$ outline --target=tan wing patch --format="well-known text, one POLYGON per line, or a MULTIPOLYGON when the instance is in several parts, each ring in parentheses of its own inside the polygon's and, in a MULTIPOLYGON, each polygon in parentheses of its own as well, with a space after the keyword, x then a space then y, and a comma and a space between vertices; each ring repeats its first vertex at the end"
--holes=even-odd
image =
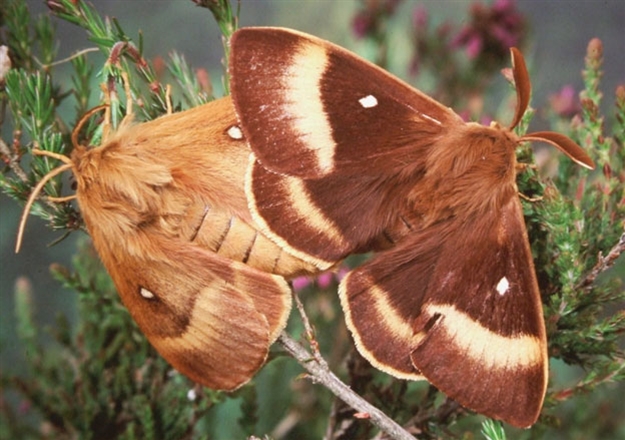
POLYGON ((189 323, 183 333, 175 337, 153 338, 152 342, 168 361, 178 370, 193 380, 214 389, 233 390, 246 383, 263 364, 266 358, 270 341, 267 319, 257 311, 250 297, 229 288, 224 282, 214 281, 200 291, 193 308, 189 323))

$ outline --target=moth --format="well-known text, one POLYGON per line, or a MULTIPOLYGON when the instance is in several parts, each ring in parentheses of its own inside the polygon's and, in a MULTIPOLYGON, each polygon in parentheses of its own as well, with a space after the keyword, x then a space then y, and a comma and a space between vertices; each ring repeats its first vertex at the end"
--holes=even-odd
POLYGON ((63 165, 42 179, 33 192, 24 211, 21 230, 33 201, 49 179, 65 171, 72 170, 76 184, 75 197, 96 250, 114 282, 123 302, 142 331, 161 355, 179 371, 196 382, 214 389, 232 390, 247 382, 264 363, 270 346, 285 326, 291 305, 291 289, 284 278, 317 271, 315 267, 286 253, 256 229, 248 210, 243 185, 250 152, 240 129, 231 100, 227 97, 189 110, 161 117, 149 122, 133 124, 131 115, 124 120, 118 130, 95 148, 78 145, 79 125, 72 135, 74 147, 70 157, 48 152, 33 152, 63 161, 63 165))
POLYGON ((531 86, 524 60, 518 49, 511 49, 517 100, 515 116, 508 128, 496 123, 486 126, 464 122, 455 112, 376 66, 336 45, 298 31, 276 28, 242 28, 232 36, 230 66, 232 97, 244 136, 254 152, 246 176, 246 192, 252 215, 262 232, 298 258, 316 265, 330 264, 354 252, 378 251, 371 259, 349 273, 339 285, 340 300, 357 349, 375 367, 400 379, 425 379, 465 407, 521 428, 536 422, 546 391, 548 372, 547 343, 540 296, 516 183, 516 147, 525 141, 539 141, 554 145, 583 167, 593 168, 592 159, 576 144, 564 135, 545 131, 519 136, 513 132, 528 106, 531 86))

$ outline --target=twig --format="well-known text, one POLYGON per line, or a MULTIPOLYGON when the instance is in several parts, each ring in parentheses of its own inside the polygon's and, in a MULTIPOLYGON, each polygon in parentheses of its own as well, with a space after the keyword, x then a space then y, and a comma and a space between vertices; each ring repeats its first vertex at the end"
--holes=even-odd
POLYGON ((609 251, 606 257, 598 256, 598 261, 591 271, 580 283, 579 287, 586 289, 590 288, 598 276, 603 272, 612 267, 619 256, 625 252, 625 233, 621 235, 618 243, 609 251))
POLYGON ((286 332, 282 332, 278 340, 288 353, 296 359, 301 366, 311 374, 313 381, 322 384, 338 397, 357 411, 368 415, 371 421, 379 428, 385 432, 392 438, 398 440, 414 440, 415 438, 398 424, 377 408, 366 401, 360 396, 353 391, 336 376, 329 368, 323 359, 317 359, 297 342, 289 336, 286 332))
POLYGON ((614 371, 610 372, 603 376, 594 378, 589 380, 588 378, 582 380, 572 387, 561 390, 553 394, 554 398, 559 401, 564 401, 576 394, 580 391, 587 392, 598 385, 608 382, 621 373, 625 368, 625 358, 617 359, 621 362, 619 368, 614 371))
POLYGON ((0 154, 7 157, 8 165, 17 177, 24 182, 28 182, 28 176, 24 171, 19 164, 19 160, 13 152, 9 148, 5 142, 0 138, 0 154))
POLYGON ((293 298, 294 302, 302 320, 306 334, 307 339, 311 348, 312 354, 315 359, 321 363, 325 364, 325 361, 321 355, 319 349, 319 345, 315 337, 314 330, 308 318, 303 305, 297 293, 293 292, 293 298))

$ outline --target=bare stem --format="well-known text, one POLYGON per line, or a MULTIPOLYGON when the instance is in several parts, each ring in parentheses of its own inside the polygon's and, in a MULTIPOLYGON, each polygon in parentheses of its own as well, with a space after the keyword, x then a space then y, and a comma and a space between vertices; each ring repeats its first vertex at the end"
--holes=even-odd
POLYGON ((19 158, 11 151, 6 143, 0 138, 0 153, 6 157, 10 168, 18 178, 24 182, 28 181, 27 175, 21 167, 19 163, 19 158))
POLYGON ((303 368, 310 373, 313 381, 321 384, 327 388, 340 399, 360 413, 367 414, 370 419, 376 426, 389 435, 392 439, 401 440, 415 440, 413 436, 393 420, 377 408, 369 403, 353 391, 344 383, 330 370, 325 362, 320 362, 308 351, 283 331, 278 340, 287 352, 298 361, 303 368))
POLYGON ((615 244, 605 257, 599 255, 597 264, 593 268, 589 274, 584 278, 580 284, 580 287, 586 289, 590 288, 598 276, 603 272, 612 267, 620 255, 625 252, 625 233, 621 235, 621 236, 617 244, 615 244))

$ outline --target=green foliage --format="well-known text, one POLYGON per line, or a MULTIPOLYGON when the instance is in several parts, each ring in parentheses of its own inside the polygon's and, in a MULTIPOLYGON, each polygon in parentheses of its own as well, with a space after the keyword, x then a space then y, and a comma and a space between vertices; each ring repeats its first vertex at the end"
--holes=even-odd
MULTIPOLYGON (((624 357, 619 345, 625 329, 625 314, 621 308, 625 300, 622 277, 608 276, 598 280, 600 274, 606 271, 625 248, 623 229, 625 216, 624 181, 625 149, 615 130, 614 136, 605 133, 604 118, 598 110, 602 95, 599 89, 602 63, 601 42, 593 39, 589 45, 584 73, 585 89, 581 94, 583 114, 574 121, 575 133, 581 145, 591 152, 596 163, 596 171, 590 175, 576 167, 561 162, 557 182, 561 192, 552 183, 546 188, 544 202, 537 205, 538 220, 546 232, 544 241, 545 255, 549 257, 542 271, 551 282, 543 292, 549 295, 546 312, 550 344, 550 354, 570 364, 582 367, 585 373, 574 387, 575 391, 589 391, 601 383, 624 380, 625 376, 624 357)), ((623 119, 623 114, 617 103, 615 120, 623 119)), ((560 390, 556 395, 568 395, 573 390, 560 390)))
MULTIPOLYGON (((531 148, 519 149, 519 162, 527 165, 518 176, 519 191, 535 200, 523 202, 531 244, 544 301, 550 354, 556 364, 541 421, 530 431, 520 432, 468 413, 426 383, 395 380, 375 370, 355 352, 343 324, 336 295, 336 280, 322 285, 321 278, 307 289, 303 304, 328 363, 352 389, 421 438, 475 438, 481 433, 486 439, 533 438, 564 430, 605 438, 618 436, 614 421, 625 415, 617 409, 591 429, 572 401, 599 402, 610 384, 625 382, 622 342, 625 325, 623 277, 612 268, 625 247, 623 232, 625 213, 625 86, 617 90, 613 124, 600 112, 602 63, 601 45, 594 40, 589 47, 584 70, 585 89, 581 95, 581 113, 575 117, 552 115, 551 125, 566 129, 595 159, 598 168, 590 173, 562 157, 556 174, 547 178, 535 165, 531 148), (569 365, 581 372, 565 386, 557 378, 569 365)), ((151 348, 116 295, 113 285, 88 244, 79 246, 71 270, 56 266, 51 274, 76 297, 80 314, 75 326, 60 316, 51 332, 52 342, 46 342, 33 317, 35 306, 26 280, 19 281, 15 294, 18 337, 27 356, 21 370, 0 372, 0 438, 172 439, 237 438, 256 435, 290 438, 372 438, 378 431, 366 418, 301 376, 302 369, 276 348, 270 361, 253 382, 230 396, 196 386, 172 370, 151 348)), ((141 36, 136 46, 115 19, 103 18, 92 5, 84 1, 52 0, 47 2, 57 18, 81 26, 106 59, 100 66, 93 63, 86 52, 73 57, 71 86, 57 84, 55 74, 56 43, 53 22, 49 17, 31 18, 24 1, 7 0, 5 6, 6 41, 13 65, 0 87, 1 104, 11 112, 12 138, 0 140, 0 153, 6 165, 0 176, 1 189, 22 204, 42 177, 59 165, 55 160, 28 154, 32 147, 71 155, 71 129, 77 121, 63 122, 58 110, 61 102, 69 99, 75 106, 77 120, 88 110, 97 91, 93 84, 94 78, 112 92, 121 89, 122 75, 129 73, 133 101, 142 103, 139 119, 152 119, 167 111, 166 70, 177 86, 171 96, 175 109, 203 104, 213 98, 206 72, 195 73, 182 56, 174 53, 163 70, 143 58, 141 36)), ((468 113, 484 104, 477 99, 499 67, 507 63, 491 35, 493 16, 490 10, 482 8, 461 33, 497 46, 461 61, 456 49, 464 47, 461 39, 427 28, 427 14, 413 33, 418 67, 441 71, 439 96, 449 104, 469 95, 468 113)), ((45 219, 53 228, 71 231, 82 227, 81 216, 71 203, 36 202, 31 212, 45 219)), ((363 34, 380 46, 380 60, 384 63, 388 27, 395 9, 366 4, 358 14, 370 21, 363 34)), ((238 15, 227 0, 194 2, 209 9, 221 29, 227 61, 227 41, 238 25, 238 15)), ((77 135, 81 143, 97 144, 101 135, 100 121, 91 118, 77 135)), ((66 192, 62 177, 52 179, 43 189, 43 194, 57 197, 66 192)), ((111 107, 118 122, 125 113, 125 102, 113 92, 111 107)), ((289 333, 303 334, 301 322, 292 318, 289 333)), ((521 43, 524 39, 524 25, 510 30, 521 43)), ((524 132, 534 112, 527 113, 520 127, 524 132)), ((349 265, 360 263, 364 256, 350 258, 349 265)), ((517 17, 515 11, 507 11, 508 17, 517 17)))
POLYGON ((485 420, 482 425, 482 433, 487 440, 506 440, 506 436, 505 432, 501 423, 490 420, 485 420))

